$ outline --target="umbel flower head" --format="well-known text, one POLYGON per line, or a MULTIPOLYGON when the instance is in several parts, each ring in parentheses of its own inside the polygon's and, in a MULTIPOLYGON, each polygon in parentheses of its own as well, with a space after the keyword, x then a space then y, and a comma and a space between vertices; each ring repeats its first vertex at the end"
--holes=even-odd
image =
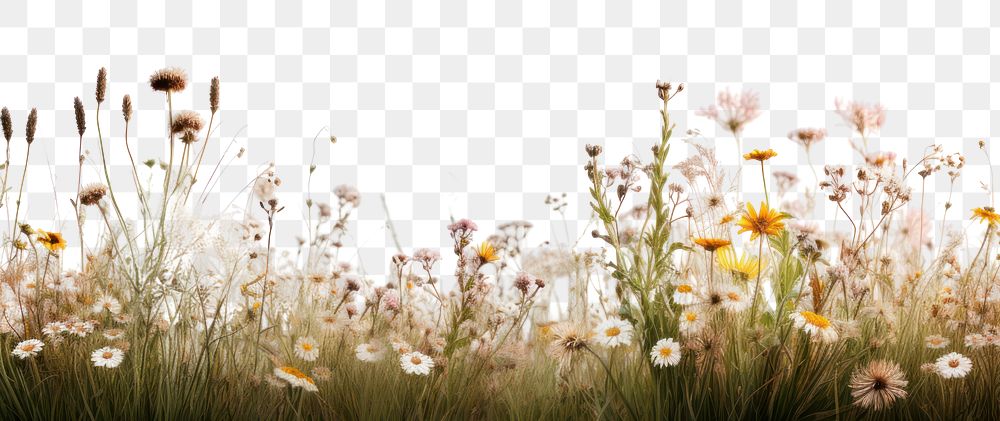
POLYGON ((876 360, 857 370, 852 374, 850 385, 852 390, 851 394, 854 399, 854 404, 860 407, 877 411, 890 407, 898 399, 904 399, 908 395, 904 388, 908 383, 904 374, 897 363, 881 360, 876 360))
POLYGON ((738 234, 749 232, 751 233, 750 241, 754 240, 761 236, 773 236, 782 232, 785 224, 781 221, 789 216, 768 207, 767 203, 761 203, 759 213, 755 210, 751 203, 747 203, 746 210, 737 224, 740 228, 738 234))
POLYGON ((182 69, 176 68, 165 68, 155 72, 150 76, 149 83, 151 88, 156 91, 166 92, 170 93, 184 91, 187 81, 187 75, 182 69))

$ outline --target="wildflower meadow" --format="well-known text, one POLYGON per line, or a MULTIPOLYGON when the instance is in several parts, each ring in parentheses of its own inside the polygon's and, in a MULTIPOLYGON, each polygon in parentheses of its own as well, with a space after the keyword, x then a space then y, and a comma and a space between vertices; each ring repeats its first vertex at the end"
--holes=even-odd
MULTIPOLYGON (((185 70, 167 67, 150 75, 148 86, 160 100, 163 126, 168 157, 159 162, 138 156, 129 132, 136 106, 130 97, 109 98, 107 70, 97 71, 96 92, 73 99, 78 142, 58 139, 81 154, 73 206, 77 244, 70 244, 58 226, 26 223, 24 185, 39 168, 27 165, 39 120, 36 111, 20 122, 4 107, 1 126, 7 147, 0 190, 6 233, 0 248, 0 413, 4 419, 725 419, 1000 419, 1000 212, 989 206, 968 209, 923 201, 927 183, 954 185, 965 169, 966 156, 937 144, 911 157, 878 150, 874 141, 888 116, 880 104, 840 100, 834 107, 853 135, 833 138, 823 127, 788 128, 788 137, 810 161, 812 173, 772 171, 776 151, 744 148, 742 134, 763 112, 753 91, 722 91, 693 117, 718 124, 727 135, 709 140, 673 123, 670 101, 688 93, 682 84, 650 82, 647 95, 659 98, 660 109, 634 111, 660 120, 654 147, 626 156, 609 156, 599 144, 582 144, 592 217, 586 230, 539 245, 525 242, 531 221, 512 221, 489 233, 458 215, 446 228, 452 247, 405 249, 391 257, 388 279, 376 280, 342 254, 362 197, 354 186, 333 188, 331 203, 281 194, 281 174, 273 167, 247 180, 247 204, 238 215, 203 220, 189 211, 226 162, 205 162, 207 145, 222 141, 215 130, 226 81, 211 79, 206 113, 174 109, 175 98, 192 94, 185 70), (276 220, 290 200, 303 202, 305 228, 298 249, 279 251, 274 243, 276 220), (811 162, 811 148, 831 141, 850 149, 857 163, 811 162), (111 151, 128 155, 132 173, 115 178, 106 162, 111 151), (122 141, 109 142, 100 115, 123 119, 122 141), (932 229, 934 220, 961 214, 961 229, 932 229), (819 206, 838 224, 819 226, 807 218, 819 206), (765 194, 747 195, 742 180, 759 177, 765 194), (686 144, 698 153, 670 162, 671 148, 686 144), (84 135, 97 136, 99 148, 84 159, 84 135), (719 164, 722 154, 739 158, 735 172, 719 164), (79 252, 80 266, 63 263, 69 252, 79 252), (101 174, 99 182, 83 183, 83 172, 101 174), (16 143, 26 144, 24 156, 10 151, 16 143), (558 287, 569 292, 563 301, 552 292, 558 287)), ((546 202, 557 212, 567 199, 552 195, 546 202)), ((991 204, 995 187, 990 179, 980 181, 991 204)), ((978 149, 988 160, 988 139, 978 149)))

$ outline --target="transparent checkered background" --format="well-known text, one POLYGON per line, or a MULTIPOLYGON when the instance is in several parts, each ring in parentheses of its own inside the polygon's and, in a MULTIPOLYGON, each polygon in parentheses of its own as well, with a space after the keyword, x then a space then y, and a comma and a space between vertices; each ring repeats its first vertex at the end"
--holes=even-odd
MULTIPOLYGON (((477 220, 485 237, 500 222, 524 218, 535 223, 531 244, 584 231, 590 212, 587 202, 583 144, 603 144, 610 160, 635 152, 644 158, 658 135, 656 79, 687 83, 687 90, 675 100, 673 117, 681 130, 698 129, 719 146, 723 164, 734 164, 733 140, 693 111, 712 103, 718 90, 728 87, 758 91, 765 113, 747 129, 744 148, 772 147, 779 152, 772 168, 795 171, 811 181, 803 152, 785 138, 789 130, 804 126, 828 127, 831 137, 812 152, 813 163, 848 164, 857 160, 843 140, 849 131, 832 112, 834 97, 881 102, 889 109, 887 123, 875 145, 913 159, 934 141, 969 157, 949 219, 962 225, 969 207, 989 203, 978 186, 990 173, 975 141, 996 136, 993 87, 1000 76, 999 9, 986 1, 772 1, 466 1, 191 1, 5 1, 0 12, 0 103, 14 111, 16 135, 11 145, 13 180, 22 169, 24 120, 29 107, 38 107, 40 123, 26 186, 29 221, 42 228, 58 224, 73 245, 77 242, 69 200, 76 188, 76 142, 72 97, 81 95, 88 107, 87 149, 91 151, 84 182, 99 180, 93 92, 97 68, 107 66, 110 77, 108 108, 100 117, 111 151, 112 175, 122 190, 131 184, 127 156, 122 148, 121 95, 131 93, 139 110, 129 134, 140 160, 164 157, 164 100, 144 82, 159 67, 176 66, 188 69, 193 86, 178 97, 174 108, 207 111, 208 82, 217 74, 222 80, 220 137, 214 137, 206 161, 214 163, 228 144, 247 148, 247 154, 227 168, 205 208, 222 209, 254 175, 273 161, 284 183, 278 195, 289 208, 278 217, 279 245, 293 245, 300 231, 309 163, 318 165, 311 187, 315 200, 329 200, 334 185, 355 183, 364 196, 352 237, 367 272, 382 274, 393 249, 380 199, 384 193, 403 247, 448 246, 446 227, 451 217, 477 220), (570 193, 567 222, 543 203, 547 193, 570 193), (332 133, 340 139, 334 146, 326 138, 332 133)), ((946 176, 928 185, 927 210, 941 210, 947 194, 946 176)), ((756 173, 746 173, 743 186, 753 193, 762 191, 756 173)), ((671 150, 672 163, 684 158, 690 149, 678 141, 671 150)), ((814 218, 829 221, 832 211, 820 208, 814 218)))

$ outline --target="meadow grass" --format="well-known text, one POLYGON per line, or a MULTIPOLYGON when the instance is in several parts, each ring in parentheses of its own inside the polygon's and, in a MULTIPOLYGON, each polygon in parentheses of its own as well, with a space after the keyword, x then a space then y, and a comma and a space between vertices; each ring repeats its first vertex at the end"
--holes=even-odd
MULTIPOLYGON (((227 150, 210 172, 201 167, 221 100, 218 77, 210 85, 208 125, 196 111, 173 111, 173 99, 187 88, 187 75, 179 69, 163 69, 150 77, 150 88, 162 93, 167 114, 167 162, 137 161, 127 143, 111 145, 97 126, 100 162, 88 162, 83 155, 88 110, 78 97, 74 102, 81 157, 73 206, 82 249, 80 268, 63 267, 67 241, 60 233, 22 223, 20 208, 27 165, 11 178, 12 117, 5 107, 1 118, 8 148, 0 204, 16 208, 3 249, 0 320, 0 415, 14 419, 999 419, 1000 259, 994 250, 1000 217, 991 206, 973 209, 964 231, 933 230, 921 187, 936 177, 947 177, 953 187, 965 166, 965 157, 934 145, 921 156, 898 161, 892 153, 869 150, 869 140, 885 122, 880 105, 837 102, 837 111, 855 134, 846 139, 827 139, 825 129, 802 128, 788 135, 806 150, 821 142, 843 142, 857 153, 863 165, 824 167, 822 177, 768 171, 774 150, 742 150, 742 132, 761 113, 754 94, 721 92, 718 103, 699 112, 734 136, 708 143, 694 135, 685 140, 698 152, 672 166, 667 156, 677 141, 668 106, 684 87, 657 82, 662 132, 647 156, 627 156, 616 165, 598 144, 585 147, 596 247, 588 247, 571 235, 538 248, 526 243, 529 221, 505 223, 487 237, 472 220, 457 219, 448 226, 453 248, 401 250, 391 258, 389 279, 378 283, 341 253, 361 197, 357 189, 343 184, 330 191, 331 204, 304 197, 306 227, 298 250, 281 253, 274 244, 275 222, 285 210, 280 177, 271 167, 248 182, 248 205, 239 218, 193 219, 188 210, 205 195, 194 186, 210 186, 240 152, 227 150), (737 178, 722 168, 715 149, 735 149, 743 172, 761 173, 764 200, 748 202, 737 178), (132 163, 131 188, 112 186, 105 148, 125 147, 132 163), (821 204, 841 222, 832 229, 809 224, 806 218, 821 204), (118 198, 136 193, 139 217, 120 209, 118 198), (103 181, 83 184, 83 168, 99 164, 103 181), (568 302, 557 303, 556 286, 569 290, 568 302), (84 238, 88 224, 99 226, 99 236, 84 238), (443 268, 442 252, 453 254, 455 263, 443 268), (966 253, 965 240, 978 245, 966 253)), ((107 71, 98 73, 95 115, 106 100, 107 71)), ((24 132, 29 154, 38 116, 31 112, 24 132)), ((545 202, 565 217, 565 197, 552 196, 545 202)), ((127 128, 134 110, 127 95, 120 108, 127 128)))

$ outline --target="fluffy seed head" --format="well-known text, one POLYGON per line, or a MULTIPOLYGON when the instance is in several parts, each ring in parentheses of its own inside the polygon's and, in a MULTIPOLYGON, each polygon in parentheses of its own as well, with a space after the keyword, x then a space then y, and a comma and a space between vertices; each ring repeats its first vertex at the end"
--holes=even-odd
POLYGON ((29 114, 26 125, 26 140, 29 145, 34 141, 36 131, 37 121, 37 109, 33 107, 29 114))
POLYGON ((13 134, 12 121, 11 115, 7 107, 3 107, 0 113, 0 123, 2 123, 2 128, 4 137, 7 142, 9 142, 13 134))
POLYGON ((850 384, 855 405, 877 411, 889 407, 898 399, 906 398, 908 394, 904 389, 908 382, 898 364, 888 361, 872 361, 866 366, 859 369, 853 373, 850 384))
POLYGON ((82 204, 86 206, 92 206, 97 205, 102 198, 107 194, 107 188, 102 184, 98 183, 94 183, 86 186, 81 190, 79 199, 82 204))
POLYGON ((180 111, 175 114, 173 118, 173 123, 171 129, 173 134, 183 134, 189 132, 196 133, 201 130, 203 126, 203 122, 199 114, 193 111, 180 111))
POLYGON ((220 84, 219 79, 216 75, 211 81, 210 92, 210 109, 213 114, 217 112, 219 105, 219 86, 220 84))
POLYGON ((74 109, 78 133, 81 137, 85 133, 86 127, 84 107, 82 102, 79 97, 74 97, 74 109))
POLYGON ((187 75, 182 69, 176 68, 164 68, 153 73, 150 77, 149 82, 152 89, 156 91, 167 92, 179 92, 185 90, 187 79, 187 75))
POLYGON ((105 96, 107 88, 107 69, 103 67, 99 69, 97 79, 96 86, 96 90, 95 97, 98 104, 103 103, 105 96))

